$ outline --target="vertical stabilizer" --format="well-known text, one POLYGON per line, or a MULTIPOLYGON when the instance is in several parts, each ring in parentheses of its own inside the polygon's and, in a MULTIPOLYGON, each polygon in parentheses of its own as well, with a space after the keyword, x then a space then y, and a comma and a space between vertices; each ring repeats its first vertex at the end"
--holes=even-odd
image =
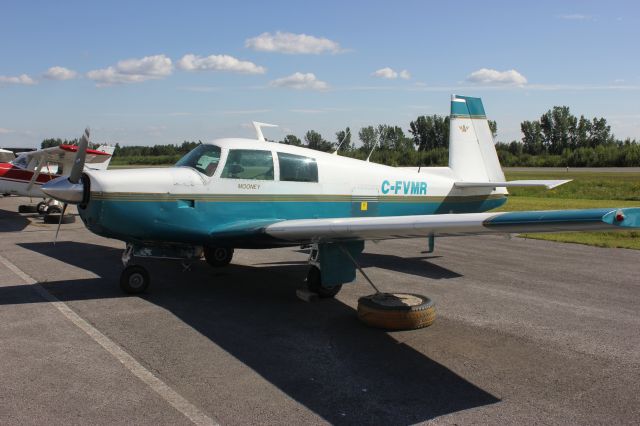
POLYGON ((449 165, 459 181, 483 181, 500 182, 505 180, 493 141, 493 136, 487 120, 481 99, 470 97, 452 95, 451 102, 449 145, 449 165))
POLYGON ((85 166, 88 168, 94 170, 107 170, 111 160, 113 158, 113 154, 115 150, 115 146, 105 145, 101 145, 95 150, 104 152, 110 155, 105 161, 98 163, 92 163, 85 166))

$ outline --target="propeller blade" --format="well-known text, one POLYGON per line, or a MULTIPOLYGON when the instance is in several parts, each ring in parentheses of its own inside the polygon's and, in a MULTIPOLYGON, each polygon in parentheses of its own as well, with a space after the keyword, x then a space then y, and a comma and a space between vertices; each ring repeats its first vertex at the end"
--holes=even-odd
POLYGON ((80 140, 78 145, 78 149, 75 157, 73 166, 68 179, 72 183, 79 183, 83 170, 86 157, 86 149, 87 151, 90 135, 90 129, 86 128, 80 140))
POLYGON ((58 225, 56 231, 54 239, 54 245, 56 244, 62 221, 68 204, 64 202, 58 225))

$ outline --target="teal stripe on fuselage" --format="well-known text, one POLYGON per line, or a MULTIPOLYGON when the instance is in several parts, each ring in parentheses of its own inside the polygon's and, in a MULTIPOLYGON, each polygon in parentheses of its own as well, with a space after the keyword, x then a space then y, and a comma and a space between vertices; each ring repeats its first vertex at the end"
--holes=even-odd
MULTIPOLYGON (((93 200, 84 208, 79 209, 80 214, 87 227, 96 234, 129 242, 150 241, 178 242, 201 245, 207 243, 214 244, 216 236, 228 236, 229 229, 245 242, 247 237, 254 236, 266 224, 284 220, 297 219, 346 217, 424 215, 446 213, 482 212, 498 207, 506 202, 506 197, 500 198, 475 199, 471 201, 462 201, 458 199, 452 201, 416 203, 412 202, 369 202, 366 207, 366 211, 362 211, 360 203, 348 202, 217 202, 195 201, 192 208, 189 204, 178 201, 147 201, 93 200)), ((262 244, 257 240, 256 245, 262 244)))

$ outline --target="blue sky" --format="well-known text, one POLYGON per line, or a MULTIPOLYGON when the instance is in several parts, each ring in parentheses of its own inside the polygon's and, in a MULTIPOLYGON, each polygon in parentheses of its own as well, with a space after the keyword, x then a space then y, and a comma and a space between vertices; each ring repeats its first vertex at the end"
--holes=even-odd
POLYGON ((22 1, 4 0, 0 9, 0 146, 36 146, 46 137, 76 138, 88 124, 96 142, 151 145, 230 136, 252 136, 251 120, 280 124, 281 128, 265 130, 267 137, 278 140, 290 132, 302 137, 311 128, 333 141, 335 132, 349 125, 355 132, 362 126, 385 123, 407 127, 420 114, 448 114, 450 93, 482 97, 488 116, 498 122, 499 140, 520 139, 519 122, 535 118, 554 105, 568 105, 575 115, 606 117, 618 138, 640 138, 640 48, 640 3, 633 1, 541 1, 533 2, 497 1, 419 1, 225 2, 199 1, 163 2, 22 1))

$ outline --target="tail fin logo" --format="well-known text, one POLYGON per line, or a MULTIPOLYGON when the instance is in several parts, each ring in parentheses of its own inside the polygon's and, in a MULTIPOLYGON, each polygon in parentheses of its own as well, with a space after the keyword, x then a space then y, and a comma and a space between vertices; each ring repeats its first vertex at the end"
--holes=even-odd
POLYGON ((458 127, 460 128, 459 129, 463 132, 467 132, 467 131, 469 128, 470 127, 466 125, 462 125, 458 127))

